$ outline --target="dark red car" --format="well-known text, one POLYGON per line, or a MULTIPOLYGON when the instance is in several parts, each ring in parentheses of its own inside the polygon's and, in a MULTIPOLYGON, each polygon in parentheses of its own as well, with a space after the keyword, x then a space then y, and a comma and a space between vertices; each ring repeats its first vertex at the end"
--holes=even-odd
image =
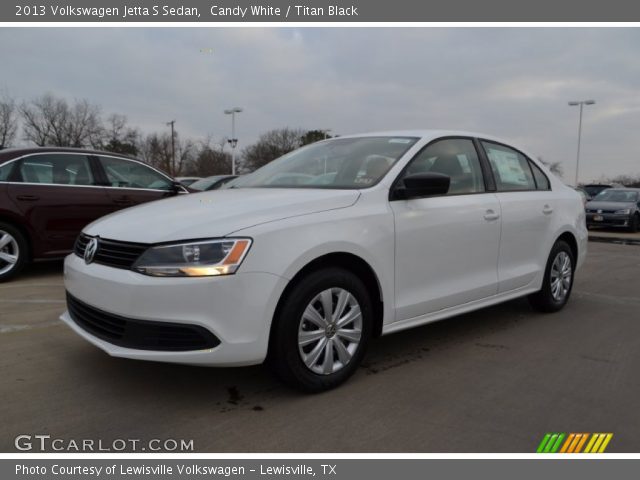
POLYGON ((100 217, 115 211, 141 203, 172 196, 187 191, 165 174, 140 161, 121 155, 105 152, 78 149, 42 147, 38 148, 0 150, 0 282, 8 279, 18 273, 25 263, 35 260, 63 257, 72 251, 76 237, 85 225, 100 217))

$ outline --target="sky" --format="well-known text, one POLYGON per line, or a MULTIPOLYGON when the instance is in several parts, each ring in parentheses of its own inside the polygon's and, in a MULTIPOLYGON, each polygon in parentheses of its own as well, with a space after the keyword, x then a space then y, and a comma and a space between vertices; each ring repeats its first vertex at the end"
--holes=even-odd
POLYGON ((236 123, 240 149, 256 140, 261 133, 274 128, 331 129, 331 135, 384 130, 436 128, 477 131, 501 137, 549 162, 561 162, 567 183, 574 183, 579 108, 567 106, 569 100, 596 99, 596 104, 584 108, 579 182, 623 174, 640 175, 640 28, 365 28, 361 27, 309 28, 202 27, 198 28, 0 28, 0 90, 22 102, 48 92, 69 99, 86 99, 101 106, 103 114, 120 113, 144 132, 163 131, 171 119, 181 137, 220 139, 231 134, 231 120, 222 110, 237 106, 244 108, 236 123))

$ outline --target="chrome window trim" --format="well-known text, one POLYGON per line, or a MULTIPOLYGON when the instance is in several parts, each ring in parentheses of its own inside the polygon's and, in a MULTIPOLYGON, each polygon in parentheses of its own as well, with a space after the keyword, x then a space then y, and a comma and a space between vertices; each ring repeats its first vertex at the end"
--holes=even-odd
MULTIPOLYGON (((168 180, 172 185, 175 181, 173 179, 154 167, 139 160, 131 158, 97 153, 73 152, 68 152, 52 151, 50 152, 35 152, 19 156, 1 164, 0 166, 5 166, 31 156, 40 155, 81 155, 87 157, 101 157, 105 157, 134 162, 140 164, 153 170, 168 180)), ((81 185, 59 184, 40 183, 28 182, 16 182, 0 181, 0 184, 33 185, 53 186, 64 187, 107 188, 122 190, 149 191, 156 192, 170 192, 170 190, 124 187, 115 187, 103 185, 81 185)), ((183 193, 187 192, 185 189, 183 193)))
MULTIPOLYGON (((43 186, 54 187, 63 187, 86 188, 99 188, 119 190, 119 191, 126 190, 142 191, 159 192, 171 192, 171 190, 148 189, 116 187, 99 185, 83 185, 61 184, 38 183, 24 182, 12 182, 0 181, 0 184, 19 185, 43 186)), ((181 193, 187 193, 185 192, 178 192, 181 193)))

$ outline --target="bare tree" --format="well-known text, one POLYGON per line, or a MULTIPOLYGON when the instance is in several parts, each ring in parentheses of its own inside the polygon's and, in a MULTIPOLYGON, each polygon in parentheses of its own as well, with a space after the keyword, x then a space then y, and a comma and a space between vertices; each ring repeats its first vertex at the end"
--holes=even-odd
POLYGON ((66 127, 67 136, 66 143, 73 147, 82 147, 91 146, 95 148, 99 147, 103 130, 99 107, 91 104, 86 100, 76 100, 72 106, 68 109, 69 114, 67 118, 66 127))
POLYGON ((136 156, 138 154, 140 133, 136 128, 128 126, 127 117, 119 114, 112 114, 107 117, 106 122, 102 130, 102 137, 98 148, 108 151, 136 156))
POLYGON ((188 165, 194 160, 195 149, 195 144, 191 139, 182 140, 175 133, 175 160, 172 155, 171 135, 167 133, 162 134, 154 133, 146 136, 142 141, 140 145, 139 154, 145 162, 162 170, 175 177, 182 175, 188 165))
POLYGON ((227 139, 222 139, 220 143, 212 143, 210 138, 203 142, 194 154, 193 161, 188 164, 185 168, 185 175, 207 176, 229 174, 231 173, 231 155, 223 150, 227 139))
POLYGON ((48 144, 52 129, 51 124, 54 119, 51 117, 54 116, 54 100, 52 95, 46 94, 45 95, 28 103, 24 101, 20 107, 20 112, 23 122, 23 131, 24 139, 32 142, 39 146, 44 146, 48 144))
POLYGON ((86 100, 75 100, 71 106, 64 100, 49 93, 30 101, 21 103, 20 111, 23 121, 24 139, 40 146, 57 146, 80 147, 95 146, 99 145, 102 132, 102 126, 99 107, 91 104, 86 100))
POLYGON ((269 131, 262 135, 256 143, 245 148, 242 153, 242 170, 250 172, 291 151, 301 146, 303 135, 306 133, 300 129, 282 128, 269 131))
POLYGON ((147 163, 158 168, 163 169, 171 163, 170 139, 168 135, 160 135, 157 133, 152 133, 143 138, 140 143, 139 156, 147 163))
POLYGON ((538 160, 543 164, 553 173, 559 177, 562 177, 564 172, 563 173, 563 168, 561 163, 559 162, 551 162, 545 161, 542 157, 538 157, 538 160))
POLYGON ((601 183, 618 185, 616 184, 622 185, 626 187, 636 188, 640 188, 640 175, 636 174, 637 175, 631 175, 628 174, 624 175, 619 175, 614 177, 608 178, 604 178, 601 183))
POLYGON ((0 99, 0 150, 11 146, 16 135, 18 126, 18 121, 16 111, 17 110, 15 100, 6 94, 4 94, 0 99))

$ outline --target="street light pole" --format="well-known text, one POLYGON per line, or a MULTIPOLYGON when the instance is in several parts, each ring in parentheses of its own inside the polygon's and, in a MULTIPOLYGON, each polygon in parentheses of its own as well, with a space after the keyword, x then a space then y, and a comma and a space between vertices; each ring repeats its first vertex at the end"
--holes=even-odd
POLYGON ((580 159, 581 139, 582 119, 583 113, 583 109, 584 105, 591 105, 595 104, 595 100, 584 100, 580 101, 573 101, 567 102, 569 106, 580 106, 579 113, 578 138, 577 151, 576 163, 575 182, 575 186, 578 186, 579 163, 580 159))
POLYGON ((167 122, 167 126, 171 126, 171 148, 172 154, 171 173, 175 176, 177 172, 174 171, 175 167, 175 139, 174 128, 175 120, 171 120, 173 121, 167 122))
POLYGON ((231 115, 232 119, 232 138, 228 140, 232 148, 232 175, 236 175, 236 168, 235 151, 238 141, 235 134, 235 113, 240 113, 244 110, 239 107, 232 107, 234 108, 224 110, 224 114, 231 115))

